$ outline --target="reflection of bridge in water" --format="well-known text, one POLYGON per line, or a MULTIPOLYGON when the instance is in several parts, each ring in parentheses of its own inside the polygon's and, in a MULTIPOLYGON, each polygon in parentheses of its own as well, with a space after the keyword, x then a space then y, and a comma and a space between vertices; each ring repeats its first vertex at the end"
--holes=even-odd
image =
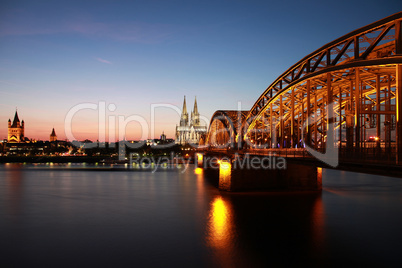
MULTIPOLYGON (((291 165, 309 165, 308 169, 319 177, 318 167, 325 167, 324 163, 340 168, 360 171, 369 170, 385 174, 391 170, 398 174, 402 156, 402 11, 391 16, 356 30, 325 45, 297 62, 276 79, 262 94, 249 111, 216 111, 212 117, 208 133, 200 143, 204 156, 226 156, 231 164, 242 159, 246 155, 261 156, 284 156, 291 165)), ((274 176, 289 176, 288 184, 296 185, 301 189, 309 183, 309 189, 320 188, 320 182, 304 182, 294 179, 295 175, 278 174, 274 176)), ((298 173, 305 167, 295 166, 298 173)), ((228 190, 236 188, 231 185, 228 190)))

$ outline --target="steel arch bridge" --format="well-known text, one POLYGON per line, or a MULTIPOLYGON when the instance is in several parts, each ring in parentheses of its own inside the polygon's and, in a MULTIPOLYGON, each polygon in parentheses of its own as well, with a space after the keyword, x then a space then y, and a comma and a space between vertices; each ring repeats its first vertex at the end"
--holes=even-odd
POLYGON ((243 125, 250 111, 223 110, 217 110, 213 115, 209 125, 209 130, 205 140, 205 143, 204 141, 200 143, 201 146, 205 144, 219 149, 226 148, 233 148, 237 147, 237 144, 241 138, 243 125))
POLYGON ((241 116, 234 116, 235 111, 216 111, 210 122, 209 132, 205 142, 210 148, 226 146, 231 146, 235 143, 243 148, 278 149, 311 147, 318 151, 324 151, 329 141, 343 153, 351 157, 372 154, 377 158, 382 155, 393 161, 402 162, 402 11, 349 33, 323 46, 297 62, 277 78, 259 97, 249 112, 240 112, 241 116), (326 139, 334 136, 334 140, 326 139))

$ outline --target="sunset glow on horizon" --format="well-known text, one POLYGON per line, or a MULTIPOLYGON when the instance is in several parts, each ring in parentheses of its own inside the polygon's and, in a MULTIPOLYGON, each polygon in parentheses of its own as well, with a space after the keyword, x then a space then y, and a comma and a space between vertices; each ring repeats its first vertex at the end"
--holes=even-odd
POLYGON ((100 120, 99 110, 93 109, 81 110, 75 114, 71 122, 71 131, 77 140, 114 140, 118 140, 119 133, 124 133, 127 140, 138 140, 148 138, 159 138, 163 131, 168 138, 175 138, 175 126, 179 123, 184 95, 187 100, 187 110, 191 113, 196 96, 203 125, 207 125, 215 110, 236 110, 240 101, 242 110, 249 110, 261 94, 281 73, 309 53, 344 34, 399 11, 401 6, 398 1, 356 1, 347 5, 351 8, 346 10, 340 5, 334 6, 330 1, 318 1, 310 2, 288 1, 284 3, 264 1, 97 1, 3 1, 0 13, 0 139, 7 139, 7 120, 13 120, 16 108, 20 119, 25 121, 25 137, 37 140, 48 140, 53 127, 60 141, 67 139, 66 118, 70 111, 81 104, 104 105, 115 105, 115 111, 105 110, 105 121, 100 120), (319 21, 311 15, 325 12, 325 20, 319 21), (119 124, 119 116, 123 120, 131 118, 124 126, 124 132, 119 124), (331 3, 331 12, 326 12, 331 3))

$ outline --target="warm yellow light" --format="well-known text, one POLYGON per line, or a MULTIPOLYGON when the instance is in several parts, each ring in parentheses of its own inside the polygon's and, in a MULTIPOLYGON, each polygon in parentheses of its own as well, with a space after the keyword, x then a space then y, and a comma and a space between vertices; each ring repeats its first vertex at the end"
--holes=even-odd
POLYGON ((215 238, 220 239, 224 235, 225 231, 225 225, 227 224, 228 218, 227 220, 228 215, 227 214, 228 212, 224 202, 221 197, 217 197, 214 201, 212 205, 212 225, 214 232, 214 234, 215 238))
POLYGON ((231 171, 232 173, 231 166, 231 162, 221 161, 219 168, 219 188, 225 190, 230 191, 231 187, 231 171))
POLYGON ((194 172, 195 172, 195 174, 199 175, 203 173, 203 169, 201 168, 196 168, 194 172))
POLYGON ((233 256, 235 256, 233 249, 233 245, 235 242, 235 237, 236 237, 233 220, 233 214, 230 202, 229 202, 220 196, 215 196, 214 200, 211 203, 209 216, 209 220, 207 226, 207 233, 206 231, 208 245, 211 247, 215 254, 218 259, 220 266, 227 267, 232 267, 236 266, 234 262, 233 256))
POLYGON ((231 167, 231 163, 224 161, 220 161, 220 168, 223 169, 230 169, 231 167))
POLYGON ((374 138, 376 142, 377 141, 379 140, 379 137, 376 137, 374 138))
POLYGON ((203 155, 199 153, 197 153, 197 157, 198 161, 202 161, 203 159, 203 155))

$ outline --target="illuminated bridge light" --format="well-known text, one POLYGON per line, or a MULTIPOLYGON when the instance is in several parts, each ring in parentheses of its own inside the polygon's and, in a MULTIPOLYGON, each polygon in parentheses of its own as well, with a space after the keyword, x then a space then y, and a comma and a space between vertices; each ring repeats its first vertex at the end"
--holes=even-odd
POLYGON ((220 161, 222 160, 218 161, 219 165, 219 188, 225 190, 230 191, 231 189, 231 163, 226 161, 220 161))
POLYGON ((203 154, 198 153, 196 154, 197 158, 197 163, 198 167, 202 167, 203 163, 203 154))
POLYGON ((231 167, 231 163, 224 161, 220 161, 220 168, 225 171, 225 172, 230 171, 231 167))
POLYGON ((203 174, 203 169, 201 168, 196 168, 194 171, 195 174, 199 175, 203 174))

